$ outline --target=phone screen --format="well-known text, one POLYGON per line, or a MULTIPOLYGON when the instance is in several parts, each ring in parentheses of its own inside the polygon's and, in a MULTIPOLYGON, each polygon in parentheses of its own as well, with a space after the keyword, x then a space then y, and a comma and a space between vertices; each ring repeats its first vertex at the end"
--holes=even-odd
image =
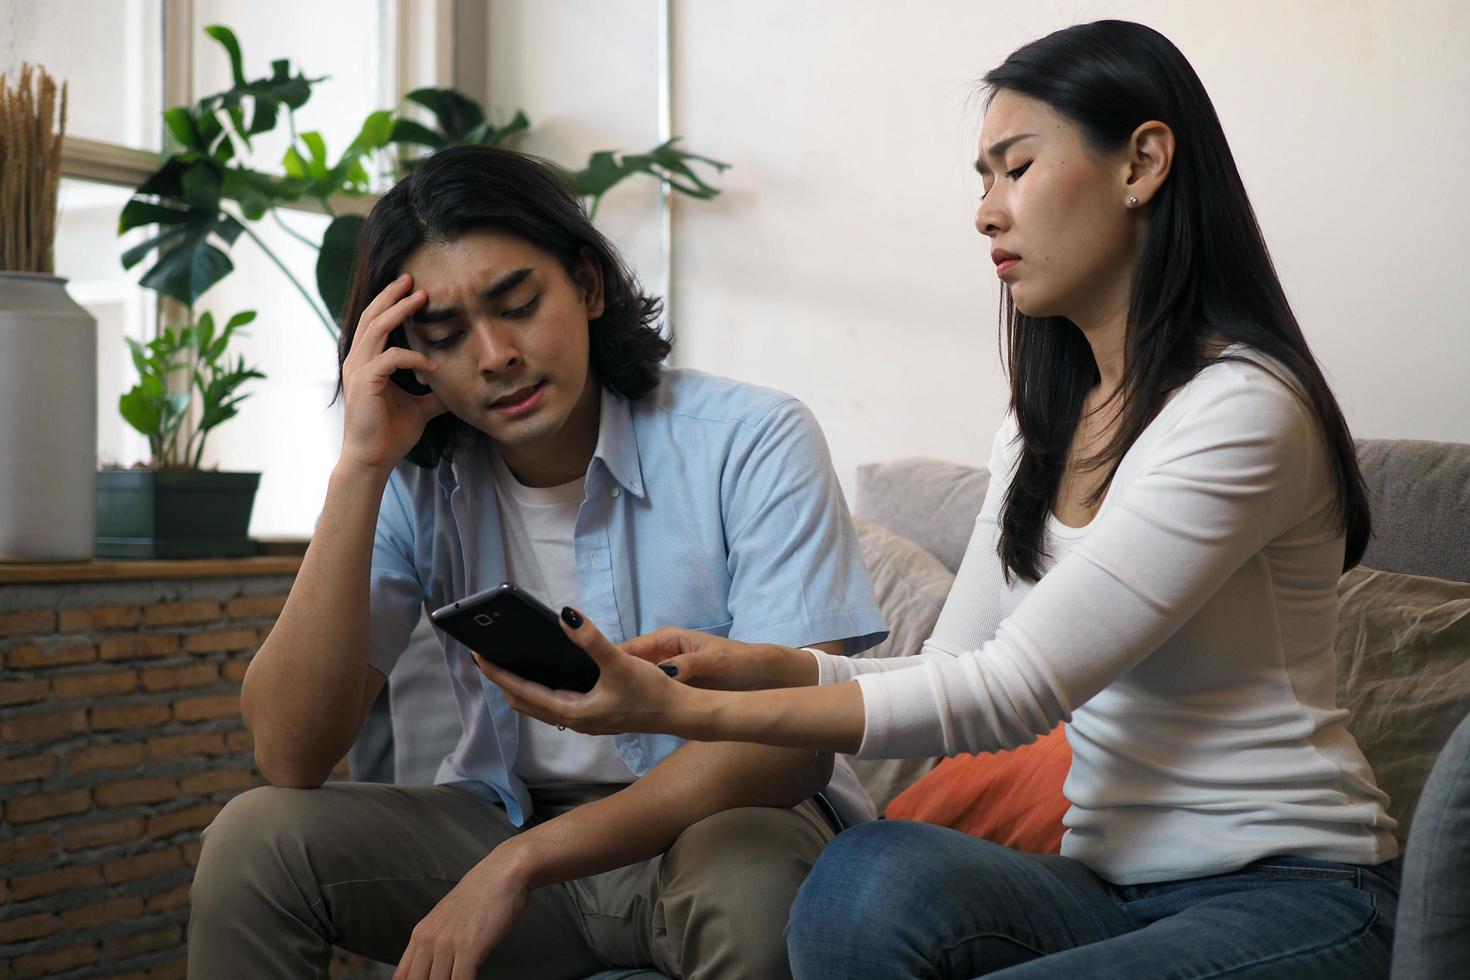
POLYGON ((552 688, 588 692, 595 686, 600 673, 596 663, 565 635, 555 614, 533 597, 508 582, 499 586, 446 605, 430 614, 431 621, 446 633, 487 660, 528 679, 552 688))

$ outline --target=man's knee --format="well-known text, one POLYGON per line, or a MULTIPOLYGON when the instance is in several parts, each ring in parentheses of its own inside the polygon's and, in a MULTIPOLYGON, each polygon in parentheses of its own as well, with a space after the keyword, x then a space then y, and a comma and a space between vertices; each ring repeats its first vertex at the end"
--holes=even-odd
POLYGON ((216 902, 226 909, 249 893, 267 889, 290 878, 291 855, 305 847, 304 836, 321 824, 311 818, 320 808, 319 790, 296 790, 266 786, 249 790, 230 801, 203 832, 201 853, 191 892, 191 904, 197 915, 216 902))
POLYGON ((817 810, 808 805, 798 809, 742 808, 721 812, 688 828, 664 857, 660 873, 661 889, 657 918, 665 929, 667 946, 686 976, 727 975, 778 976, 787 974, 784 928, 790 905, 811 867, 833 833, 817 810))

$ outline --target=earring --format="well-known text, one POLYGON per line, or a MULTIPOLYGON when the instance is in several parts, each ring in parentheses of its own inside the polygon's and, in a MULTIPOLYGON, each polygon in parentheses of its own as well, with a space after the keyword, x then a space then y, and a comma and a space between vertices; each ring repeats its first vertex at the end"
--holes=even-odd
POLYGON ((1129 208, 1137 207, 1140 203, 1137 197, 1130 195, 1127 199, 1126 203, 1129 208))

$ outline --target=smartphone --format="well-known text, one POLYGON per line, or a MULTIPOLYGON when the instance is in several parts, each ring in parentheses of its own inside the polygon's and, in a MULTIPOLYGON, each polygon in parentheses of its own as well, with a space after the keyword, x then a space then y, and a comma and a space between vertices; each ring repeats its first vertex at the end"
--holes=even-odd
MULTIPOLYGON (((390 380, 399 387, 414 395, 424 395, 430 393, 432 389, 418 380, 411 369, 401 368, 393 372, 390 376, 390 380)), ((399 326, 390 333, 387 346, 411 349, 407 337, 405 327, 399 326)))
POLYGON ((557 615, 533 597, 509 582, 443 606, 430 614, 431 621, 446 633, 490 662, 549 688, 588 692, 595 686, 600 674, 597 664, 562 631, 557 615))

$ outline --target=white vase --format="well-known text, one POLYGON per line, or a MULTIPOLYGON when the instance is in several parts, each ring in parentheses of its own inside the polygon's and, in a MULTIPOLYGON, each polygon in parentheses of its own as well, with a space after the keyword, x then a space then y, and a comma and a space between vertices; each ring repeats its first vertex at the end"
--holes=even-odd
POLYGON ((95 319, 66 293, 64 278, 38 273, 0 272, 0 561, 66 561, 90 559, 94 555, 96 534, 97 412, 97 344, 95 319))

